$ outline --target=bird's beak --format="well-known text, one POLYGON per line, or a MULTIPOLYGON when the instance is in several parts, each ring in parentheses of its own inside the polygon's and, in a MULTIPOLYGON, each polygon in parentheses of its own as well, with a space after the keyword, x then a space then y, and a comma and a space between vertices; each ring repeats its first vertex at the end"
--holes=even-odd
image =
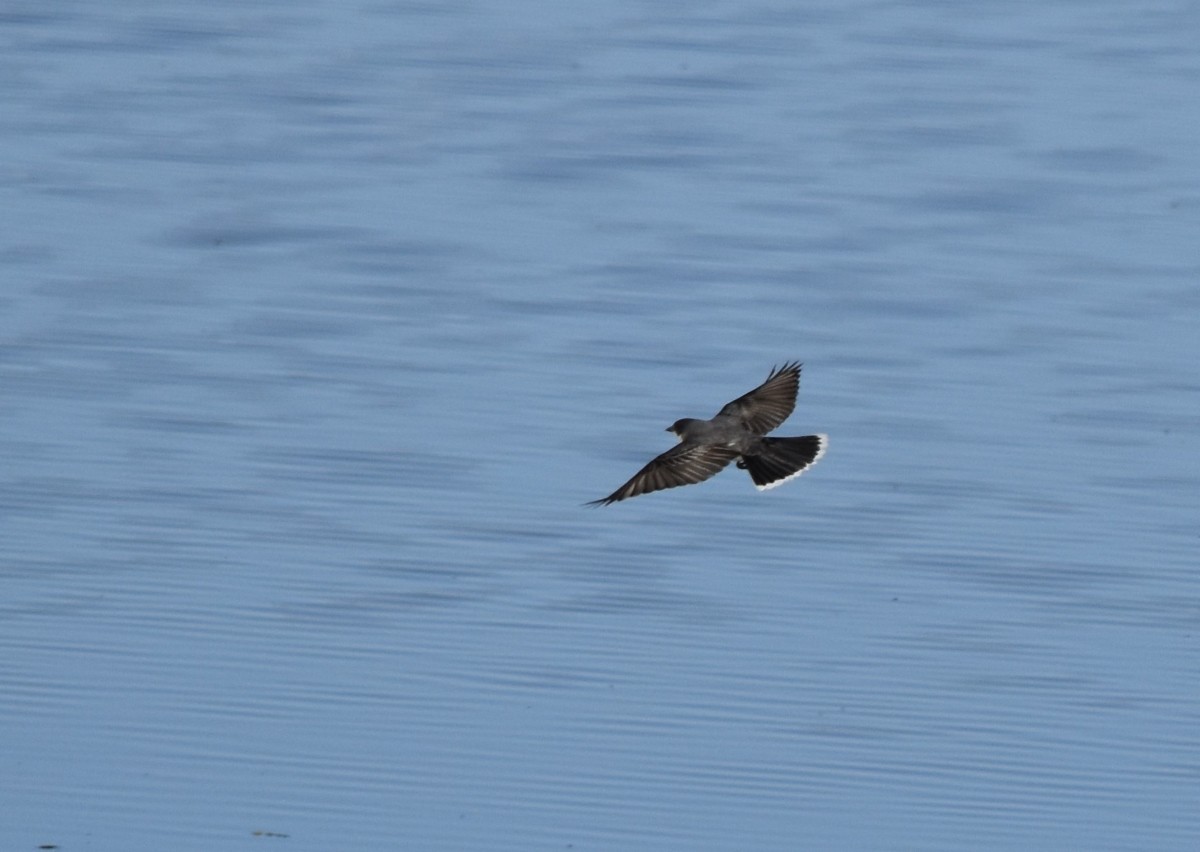
POLYGON ((667 427, 664 431, 668 432, 672 432, 673 430, 673 428, 671 427, 667 427))

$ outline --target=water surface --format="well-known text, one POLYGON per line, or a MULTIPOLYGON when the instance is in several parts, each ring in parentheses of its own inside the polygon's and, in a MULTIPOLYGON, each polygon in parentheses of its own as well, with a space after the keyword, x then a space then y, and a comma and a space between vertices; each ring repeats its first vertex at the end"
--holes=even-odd
POLYGON ((924 3, 775 6, 711 3, 681 12, 630 2, 583 9, 533 3, 19 4, 0 16, 4 156, 0 172, 0 449, 5 472, 0 508, 0 735, 4 849, 261 849, 1193 849, 1200 831, 1197 525, 1200 484, 1200 289, 1196 14, 1182 6, 1075 3, 983 9, 924 3), (830 454, 802 479, 761 495, 734 469, 703 485, 587 510, 671 441, 661 430, 680 416, 707 416, 789 358, 805 361, 799 408, 780 434, 830 433, 830 454))

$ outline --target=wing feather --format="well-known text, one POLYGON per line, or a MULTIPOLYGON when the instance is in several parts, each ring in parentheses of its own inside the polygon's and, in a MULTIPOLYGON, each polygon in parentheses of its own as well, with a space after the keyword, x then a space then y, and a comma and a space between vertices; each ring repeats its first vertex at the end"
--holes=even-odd
POLYGON ((725 405, 718 414, 737 416, 746 428, 758 435, 764 435, 774 430, 786 420, 794 410, 798 391, 800 374, 802 365, 798 362, 789 362, 772 370, 767 379, 760 386, 725 405))
POLYGON ((684 485, 699 483, 712 477, 739 455, 738 451, 724 446, 704 445, 679 445, 653 459, 627 482, 607 497, 592 502, 587 505, 608 505, 631 497, 684 485))

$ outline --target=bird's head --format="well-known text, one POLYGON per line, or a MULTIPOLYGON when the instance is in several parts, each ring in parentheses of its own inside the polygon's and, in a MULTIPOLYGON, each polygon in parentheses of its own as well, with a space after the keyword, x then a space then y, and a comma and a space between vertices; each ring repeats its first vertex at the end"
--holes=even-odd
POLYGON ((667 427, 665 431, 676 434, 679 439, 682 440, 684 431, 690 421, 687 417, 674 422, 671 426, 667 427))

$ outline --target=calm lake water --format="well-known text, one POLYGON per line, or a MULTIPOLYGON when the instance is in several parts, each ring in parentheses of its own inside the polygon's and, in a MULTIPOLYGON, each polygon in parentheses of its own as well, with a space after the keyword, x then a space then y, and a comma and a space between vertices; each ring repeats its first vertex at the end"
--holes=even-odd
POLYGON ((1192 850, 1200 847, 1200 566, 1200 10, 1186 4, 703 3, 685 9, 644 3, 168 3, 9 2, 0 13, 0 752, 0 848, 79 850, 1192 850), (707 417, 789 358, 806 362, 798 409, 779 434, 830 433, 830 453, 802 479, 760 494, 733 468, 703 485, 586 510, 674 440, 662 430, 679 416, 707 417))

